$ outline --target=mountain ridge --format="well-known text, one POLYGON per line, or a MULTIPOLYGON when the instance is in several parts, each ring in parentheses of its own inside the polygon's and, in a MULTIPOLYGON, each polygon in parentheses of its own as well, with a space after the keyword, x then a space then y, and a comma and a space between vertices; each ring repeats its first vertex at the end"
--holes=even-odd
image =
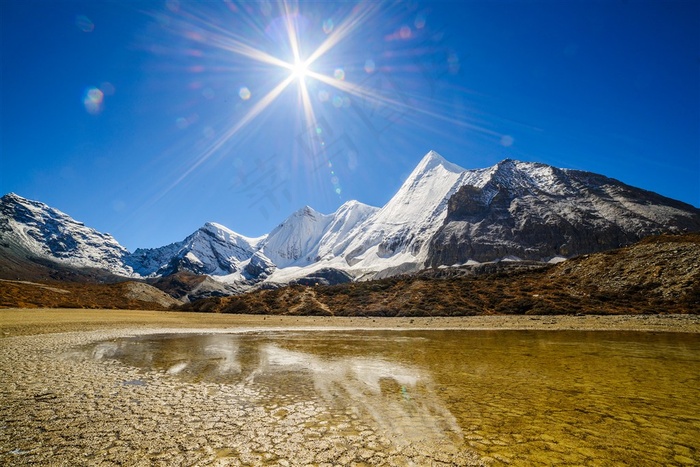
POLYGON ((416 274, 398 276, 367 282, 356 282, 330 286, 304 287, 293 285, 281 289, 252 291, 241 295, 206 299, 182 305, 180 310, 239 314, 392 317, 495 315, 633 314, 700 313, 700 233, 686 234, 653 236, 626 247, 578 257, 558 264, 532 264, 503 262, 444 269, 427 269, 416 274))
POLYGON ((40 202, 9 194, 0 199, 0 243, 13 251, 74 267, 102 268, 123 277, 164 277, 181 271, 208 275, 227 285, 246 288, 264 284, 288 283, 310 277, 367 279, 437 267, 512 259, 550 261, 627 245, 649 235, 667 232, 700 231, 700 209, 598 174, 509 159, 484 169, 464 170, 432 150, 423 157, 394 196, 382 207, 373 207, 354 200, 343 203, 333 214, 322 214, 307 206, 295 211, 268 234, 256 238, 246 237, 218 223, 209 222, 181 241, 157 248, 137 249, 131 254, 109 234, 103 234, 40 202))
POLYGON ((635 242, 646 236, 668 232, 674 233, 700 231, 700 210, 681 202, 644 190, 632 187, 609 177, 582 171, 555 168, 544 164, 504 161, 498 164, 493 177, 481 187, 466 184, 449 202, 446 222, 432 239, 429 267, 471 261, 484 262, 506 257, 528 260, 545 261, 559 257, 568 257, 624 246, 635 242))

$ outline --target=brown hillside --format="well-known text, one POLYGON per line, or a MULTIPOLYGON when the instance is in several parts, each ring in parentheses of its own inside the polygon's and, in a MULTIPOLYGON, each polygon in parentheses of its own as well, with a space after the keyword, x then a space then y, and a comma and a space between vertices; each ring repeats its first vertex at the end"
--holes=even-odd
POLYGON ((574 314, 700 313, 700 234, 666 235, 647 239, 632 246, 608 252, 582 256, 556 265, 532 270, 519 270, 481 275, 446 275, 443 270, 428 271, 416 276, 405 276, 374 281, 328 286, 307 287, 296 285, 273 290, 262 290, 232 297, 206 299, 182 306, 183 310, 231 313, 322 315, 350 316, 448 316, 486 314, 574 314))
POLYGON ((0 308, 92 308, 165 310, 181 303, 159 290, 146 284, 131 281, 112 284, 99 284, 68 282, 37 282, 4 280, 0 279, 0 308))

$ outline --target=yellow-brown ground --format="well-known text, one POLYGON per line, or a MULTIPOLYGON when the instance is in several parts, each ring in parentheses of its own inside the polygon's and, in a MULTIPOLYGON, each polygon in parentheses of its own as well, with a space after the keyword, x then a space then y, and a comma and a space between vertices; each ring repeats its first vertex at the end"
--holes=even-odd
POLYGON ((305 328, 339 328, 442 329, 536 329, 559 330, 628 330, 685 332, 700 333, 700 315, 631 315, 609 316, 516 316, 493 315, 489 316, 397 318, 334 317, 241 315, 134 310, 35 309, 0 309, 0 337, 66 332, 105 330, 123 328, 159 328, 170 330, 198 328, 205 329, 230 329, 305 328))

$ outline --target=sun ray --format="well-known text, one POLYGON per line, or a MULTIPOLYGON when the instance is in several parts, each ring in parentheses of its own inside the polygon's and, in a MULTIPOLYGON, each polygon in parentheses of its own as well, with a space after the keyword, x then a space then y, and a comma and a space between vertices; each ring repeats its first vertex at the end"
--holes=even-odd
POLYGON ((308 125, 314 125, 316 122, 316 118, 306 84, 300 79, 299 91, 301 99, 302 104, 302 108, 304 115, 305 120, 308 125))
POLYGON ((169 185, 159 197, 161 197, 178 185, 195 170, 207 160, 238 132, 256 117, 268 106, 293 82, 294 78, 290 75, 262 98, 239 120, 214 142, 201 154, 197 158, 195 162, 172 183, 169 185))
POLYGON ((452 118, 442 113, 439 113, 428 110, 428 106, 434 106, 434 99, 432 99, 423 106, 411 105, 407 102, 391 99, 373 92, 370 89, 345 81, 338 80, 322 74, 308 70, 307 73, 308 76, 349 94, 367 101, 373 104, 383 105, 397 111, 409 111, 413 114, 421 114, 438 120, 447 122, 492 136, 500 136, 500 133, 493 131, 481 126, 470 123, 460 119, 452 118))
POLYGON ((290 8, 288 1, 283 1, 282 4, 284 11, 284 21, 286 30, 293 56, 293 65, 301 62, 300 50, 297 29, 294 24, 295 13, 290 8))
POLYGON ((217 35, 212 35, 211 40, 212 40, 211 44, 217 46, 222 49, 268 64, 285 68, 291 68, 289 63, 270 55, 255 48, 242 43, 234 39, 217 35))
POLYGON ((353 7, 352 15, 340 24, 328 37, 306 60, 307 66, 313 63, 350 34, 356 28, 366 21, 380 6, 380 2, 363 2, 353 7))
POLYGON ((232 37, 231 33, 223 28, 209 23, 205 23, 209 28, 213 28, 213 31, 208 31, 207 40, 208 44, 230 52, 264 63, 281 67, 289 67, 288 63, 278 58, 240 41, 232 37))

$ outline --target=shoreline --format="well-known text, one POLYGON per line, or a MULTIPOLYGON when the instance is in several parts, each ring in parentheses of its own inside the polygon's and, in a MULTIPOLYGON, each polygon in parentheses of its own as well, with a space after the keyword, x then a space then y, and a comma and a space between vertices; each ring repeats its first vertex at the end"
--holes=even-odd
POLYGON ((0 310, 0 339, 9 337, 74 332, 126 329, 158 329, 164 332, 190 332, 194 329, 202 332, 227 331, 341 330, 345 329, 368 330, 539 330, 586 331, 630 331, 700 333, 700 315, 675 314, 665 315, 494 315, 448 317, 336 317, 216 314, 184 312, 129 310, 70 309, 23 309, 9 308, 0 310))

